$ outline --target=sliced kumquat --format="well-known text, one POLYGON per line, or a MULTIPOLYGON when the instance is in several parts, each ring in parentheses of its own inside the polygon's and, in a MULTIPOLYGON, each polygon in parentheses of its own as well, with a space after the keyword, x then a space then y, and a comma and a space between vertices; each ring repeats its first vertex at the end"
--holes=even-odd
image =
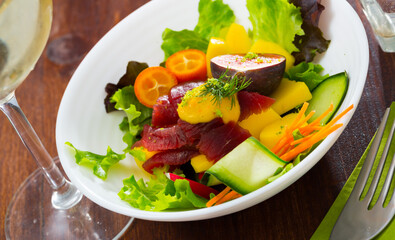
POLYGON ((177 84, 177 80, 174 74, 167 69, 162 67, 150 67, 143 70, 137 77, 134 85, 134 89, 137 99, 144 105, 151 108, 153 107, 159 97, 168 94, 171 88, 177 84))
POLYGON ((198 80, 205 81, 207 78, 207 72, 206 57, 205 53, 199 50, 193 49, 186 49, 188 50, 183 50, 175 53, 169 57, 166 61, 166 68, 170 70, 176 77, 179 82, 194 81, 198 80))

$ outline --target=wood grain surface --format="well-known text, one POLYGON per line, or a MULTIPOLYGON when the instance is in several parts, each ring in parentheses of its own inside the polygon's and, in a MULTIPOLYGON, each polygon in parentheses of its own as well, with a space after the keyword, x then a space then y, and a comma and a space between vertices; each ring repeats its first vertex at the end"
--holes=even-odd
MULTIPOLYGON (((355 114, 342 135, 336 143, 316 166, 288 188, 266 201, 247 209, 230 215, 209 220, 190 222, 159 222, 136 220, 132 227, 127 231, 123 239, 298 239, 309 239, 323 218, 343 186, 373 135, 385 110, 395 98, 395 54, 385 53, 379 48, 360 6, 355 0, 348 0, 363 20, 369 38, 370 56, 369 70, 364 92, 355 114)), ((49 41, 42 56, 29 76, 16 92, 19 103, 33 126, 52 156, 56 156, 55 135, 55 126, 58 107, 67 84, 81 60, 101 37, 123 18, 148 1, 144 0, 119 0, 115 1, 101 0, 54 0, 53 23, 49 41)), ((36 165, 5 116, 0 114, 0 239, 4 239, 4 222, 6 210, 16 189, 36 169, 36 165)))

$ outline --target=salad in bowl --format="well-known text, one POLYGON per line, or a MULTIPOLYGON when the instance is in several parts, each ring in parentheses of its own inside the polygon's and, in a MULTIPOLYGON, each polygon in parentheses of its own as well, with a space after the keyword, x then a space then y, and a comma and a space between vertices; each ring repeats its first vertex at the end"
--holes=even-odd
MULTIPOLYGON (((185 11, 185 17, 171 18, 171 13, 160 12, 160 8, 173 1, 156 1, 148 3, 121 22, 92 49, 75 73, 67 88, 59 110, 57 126, 57 144, 62 165, 70 178, 85 195, 102 206, 123 214, 145 219, 175 221, 200 219, 222 215, 243 209, 266 199, 290 184, 311 168, 327 151, 347 124, 359 100, 366 76, 367 62, 362 63, 362 71, 356 71, 360 66, 338 66, 332 63, 345 63, 356 56, 340 56, 349 46, 337 46, 343 43, 337 32, 331 34, 331 26, 336 23, 336 15, 325 16, 326 11, 338 13, 340 19, 343 13, 335 12, 341 4, 355 14, 345 2, 322 6, 319 1, 288 1, 248 0, 244 2, 215 0, 184 1, 177 9, 185 11), (332 22, 323 29, 319 23, 320 17, 332 22), (154 19, 145 17, 147 13, 156 14, 154 19), (136 30, 131 34, 127 29, 132 27, 136 30), (146 20, 144 29, 138 27, 146 20)), ((361 44, 366 49, 366 38, 362 26, 356 23, 361 31, 354 38, 364 37, 361 44)), ((356 58, 366 62, 367 54, 356 58)))

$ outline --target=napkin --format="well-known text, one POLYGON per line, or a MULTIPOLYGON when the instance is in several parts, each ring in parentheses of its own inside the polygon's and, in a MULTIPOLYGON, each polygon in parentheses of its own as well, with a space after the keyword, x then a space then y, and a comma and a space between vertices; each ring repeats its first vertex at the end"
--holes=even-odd
MULTIPOLYGON (((371 141, 355 168, 336 199, 321 223, 311 238, 313 240, 318 240, 329 239, 332 230, 337 220, 351 193, 364 162, 372 141, 371 141)), ((373 166, 373 170, 377 169, 378 160, 383 150, 386 140, 387 140, 392 123, 395 117, 395 102, 392 102, 390 115, 387 122, 385 130, 383 135, 383 139, 380 144, 378 158, 377 157, 373 166)), ((395 235, 395 217, 384 230, 376 237, 373 239, 382 240, 393 240, 395 235)), ((380 178, 378 187, 379 191, 384 183, 387 172, 393 155, 395 151, 395 144, 392 142, 384 167, 382 176, 384 177, 380 178)), ((389 193, 387 196, 384 206, 388 203, 393 191, 394 191, 395 179, 393 179, 389 193)), ((372 201, 372 205, 376 202, 379 194, 378 194, 377 190, 372 201)), ((372 171, 368 180, 368 187, 372 179, 374 171, 372 171)), ((367 189, 365 186, 362 196, 366 195, 367 189)))

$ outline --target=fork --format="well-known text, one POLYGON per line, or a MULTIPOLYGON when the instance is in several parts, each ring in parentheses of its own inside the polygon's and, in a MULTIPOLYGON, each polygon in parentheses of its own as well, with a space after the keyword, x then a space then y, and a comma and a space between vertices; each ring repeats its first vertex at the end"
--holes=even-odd
POLYGON ((371 239, 383 230, 393 217, 395 213, 395 198, 393 193, 389 203, 384 209, 383 205, 389 190, 395 166, 395 153, 392 159, 384 184, 377 201, 373 208, 369 210, 368 208, 376 190, 384 164, 388 154, 394 133, 395 125, 395 120, 393 121, 389 135, 372 181, 366 196, 361 200, 360 198, 366 184, 376 157, 377 153, 389 115, 391 109, 387 108, 382 121, 377 131, 357 180, 348 200, 341 213, 331 233, 330 239, 348 239, 346 240, 356 239, 360 240, 365 239, 371 239))

